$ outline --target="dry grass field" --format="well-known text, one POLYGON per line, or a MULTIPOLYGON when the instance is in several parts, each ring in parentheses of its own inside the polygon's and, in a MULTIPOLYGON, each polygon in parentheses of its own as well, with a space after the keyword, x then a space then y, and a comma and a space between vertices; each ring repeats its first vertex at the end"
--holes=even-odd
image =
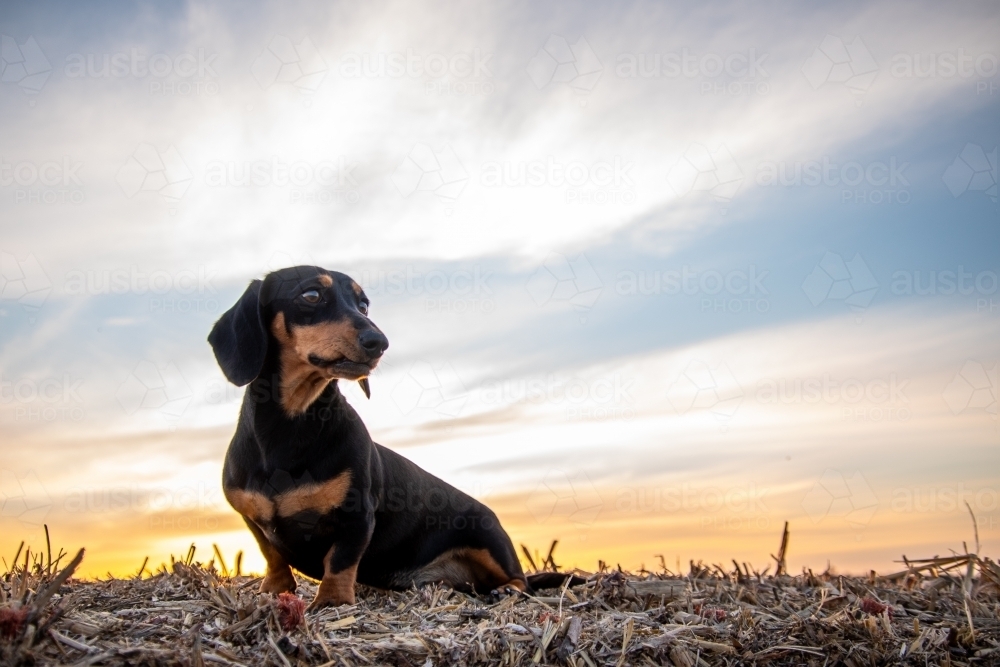
MULTIPOLYGON (((228 568, 218 550, 201 562, 194 547, 184 557, 129 578, 78 581, 71 576, 84 556, 21 549, 0 580, 0 665, 267 665, 285 667, 304 665, 576 665, 674 665, 681 667, 713 665, 1000 665, 1000 566, 973 553, 904 562, 900 571, 886 575, 842 576, 832 572, 783 573, 783 559, 775 558, 777 573, 759 572, 744 564, 710 565, 692 562, 686 574, 667 571, 631 573, 605 567, 594 573, 576 572, 586 583, 541 592, 534 596, 472 596, 435 585, 405 592, 387 592, 359 587, 358 604, 303 613, 316 585, 301 577, 298 594, 258 595, 258 579, 228 568)), ((540 564, 543 569, 555 568, 552 549, 540 564)))

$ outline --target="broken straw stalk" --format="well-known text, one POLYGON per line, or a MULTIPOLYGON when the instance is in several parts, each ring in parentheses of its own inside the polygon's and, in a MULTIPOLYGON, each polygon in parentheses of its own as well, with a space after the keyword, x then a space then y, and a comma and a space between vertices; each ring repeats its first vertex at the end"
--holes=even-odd
MULTIPOLYGON (((785 526, 775 576, 734 561, 731 568, 692 562, 685 575, 668 571, 628 573, 604 565, 595 573, 578 572, 585 584, 510 597, 471 596, 436 585, 397 593, 359 587, 359 603, 302 615, 303 602, 315 593, 315 583, 303 580, 296 595, 258 595, 259 578, 239 575, 239 564, 228 569, 217 547, 208 563, 197 562, 193 545, 185 556, 146 575, 146 562, 134 577, 81 582, 70 577, 83 558, 83 550, 61 570, 62 552, 54 559, 22 549, 0 580, 0 664, 232 664, 289 666, 300 664, 504 664, 509 665, 564 664, 577 666, 671 664, 685 667, 716 665, 891 664, 913 655, 916 664, 965 664, 977 657, 980 664, 1000 659, 1000 566, 974 553, 904 561, 905 569, 886 576, 841 576, 833 572, 785 574, 789 534, 785 526)), ((544 559, 524 549, 530 566, 556 570, 554 541, 544 559)))

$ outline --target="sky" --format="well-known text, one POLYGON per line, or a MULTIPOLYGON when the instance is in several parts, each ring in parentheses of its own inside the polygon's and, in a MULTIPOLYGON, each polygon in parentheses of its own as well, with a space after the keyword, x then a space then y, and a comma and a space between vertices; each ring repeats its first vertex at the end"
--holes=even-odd
POLYGON ((992 3, 712 3, 348 2, 92 3, 4 3, 0 16, 0 551, 9 562, 21 541, 40 549, 47 524, 55 546, 88 548, 83 575, 128 574, 196 546, 207 561, 215 544, 230 564, 240 549, 249 571, 264 567, 252 537, 221 494, 221 468, 243 393, 224 379, 205 339, 212 325, 254 279, 282 266, 312 264, 347 273, 363 285, 391 346, 373 378, 370 401, 354 385, 342 388, 375 439, 494 508, 514 543, 542 553, 557 539, 556 561, 563 567, 687 568, 689 560, 771 567, 787 520, 790 570, 893 571, 899 560, 974 549, 994 558, 1000 545, 1000 429, 997 408, 1000 349, 1000 209, 997 202, 997 146, 1000 141, 1000 9, 992 3))

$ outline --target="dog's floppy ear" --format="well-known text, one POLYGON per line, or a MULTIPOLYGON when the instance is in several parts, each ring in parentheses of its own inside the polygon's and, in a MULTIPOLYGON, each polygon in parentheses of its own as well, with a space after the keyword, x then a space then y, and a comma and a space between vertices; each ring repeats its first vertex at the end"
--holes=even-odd
POLYGON ((261 299, 262 280, 253 280, 236 304, 221 316, 214 326, 208 338, 220 367, 229 381, 238 386, 243 386, 254 380, 263 368, 268 346, 268 335, 262 312, 261 299))

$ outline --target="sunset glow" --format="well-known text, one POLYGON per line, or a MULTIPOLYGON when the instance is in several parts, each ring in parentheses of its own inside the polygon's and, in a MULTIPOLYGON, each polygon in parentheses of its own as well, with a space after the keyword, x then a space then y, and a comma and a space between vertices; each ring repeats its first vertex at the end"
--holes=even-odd
POLYGON ((199 561, 243 552, 243 571, 261 571, 264 561, 242 520, 221 495, 221 469, 244 391, 226 382, 205 339, 212 325, 254 279, 284 265, 313 264, 352 275, 372 300, 371 316, 391 342, 366 399, 355 384, 341 388, 376 440, 493 507, 516 546, 544 552, 555 539, 561 567, 687 568, 690 560, 772 567, 784 524, 790 522, 789 570, 891 571, 898 560, 973 549, 975 516, 982 553, 995 558, 1000 544, 1000 429, 997 408, 1000 349, 1000 216, 997 205, 998 10, 992 5, 870 3, 813 8, 591 3, 571 5, 381 2, 266 5, 141 4, 137 7, 27 4, 0 10, 4 57, 0 99, 0 552, 8 563, 21 542, 43 550, 47 524, 55 547, 88 549, 80 573, 89 577, 135 574, 147 556, 151 570, 196 544, 199 561))

